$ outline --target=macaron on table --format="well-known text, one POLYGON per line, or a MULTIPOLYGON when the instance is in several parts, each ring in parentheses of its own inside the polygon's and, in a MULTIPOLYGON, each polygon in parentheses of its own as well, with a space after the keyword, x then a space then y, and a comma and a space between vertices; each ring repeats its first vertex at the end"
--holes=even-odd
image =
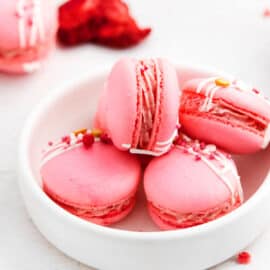
POLYGON ((34 0, 30 1, 26 0, 0 0, 0 23, 1 27, 0 36, 0 71, 10 73, 31 73, 39 68, 43 59, 47 56, 51 48, 55 46, 55 35, 57 28, 57 10, 56 5, 53 1, 39 0, 34 0))
MULTIPOLYGON (((0 247, 0 264, 9 269, 33 270, 41 268, 62 268, 74 270, 111 269, 185 269, 189 270, 264 269, 268 268, 267 242, 268 232, 260 237, 270 224, 269 137, 269 101, 267 67, 262 67, 263 41, 258 24, 256 43, 245 36, 245 31, 241 31, 242 47, 237 41, 241 22, 247 25, 252 34, 252 12, 247 19, 244 12, 237 15, 228 7, 233 3, 220 3, 222 9, 206 0, 205 7, 197 7, 205 14, 202 18, 194 7, 195 1, 184 4, 178 1, 167 9, 157 2, 154 13, 149 14, 150 3, 134 3, 134 10, 150 16, 139 22, 152 28, 150 38, 137 47, 120 51, 88 44, 75 48, 57 48, 46 64, 30 76, 16 76, 0 75, 0 115, 4 130, 1 135, 0 176, 0 209, 3 217, 0 228, 3 233, 1 239, 5 244, 0 247), (8 169, 19 159, 17 177, 20 195, 8 169), (168 22, 155 19, 162 12, 169 11, 168 22), (234 27, 226 20, 225 10, 229 11, 234 27), (21 134, 19 148, 14 142, 19 130, 21 134), (218 43, 213 34, 219 28, 218 43), (186 17, 194 13, 193 23, 186 17), (22 120, 32 111, 26 123, 22 120), (247 266, 238 265, 250 261, 247 266), (226 38, 229 28, 230 38, 226 38)), ((19 68, 1 71, 8 73, 30 73, 23 64, 33 62, 22 60, 19 68)), ((33 30, 30 22, 26 29, 26 40, 33 30)), ((28 8, 26 17, 31 19, 34 9, 28 8)), ((37 45, 44 42, 37 30, 37 45)), ((42 56, 34 59, 33 63, 43 61, 42 56)), ((14 67, 11 62, 3 66, 14 67)), ((103 27, 99 32, 106 34, 103 27)), ((45 4, 39 10, 46 10, 45 4)))

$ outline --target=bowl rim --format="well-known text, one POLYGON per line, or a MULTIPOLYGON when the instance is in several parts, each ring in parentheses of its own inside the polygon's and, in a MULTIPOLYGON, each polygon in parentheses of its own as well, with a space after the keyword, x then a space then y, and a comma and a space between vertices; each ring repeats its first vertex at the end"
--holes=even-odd
MULTIPOLYGON (((217 219, 207 223, 180 230, 149 232, 143 232, 131 231, 98 225, 84 220, 74 215, 63 209, 55 203, 45 194, 36 180, 31 169, 30 161, 28 158, 28 150, 32 131, 37 123, 41 115, 48 110, 53 102, 72 92, 86 82, 104 76, 109 73, 109 69, 100 69, 93 72, 88 72, 71 82, 65 82, 36 105, 27 119, 24 126, 19 140, 18 155, 18 160, 19 180, 22 185, 28 185, 32 193, 39 202, 44 205, 52 211, 59 217, 72 224, 80 229, 88 230, 108 236, 132 240, 165 240, 190 237, 200 234, 208 233, 209 231, 218 229, 228 224, 245 215, 270 193, 270 168, 263 182, 256 191, 243 205, 231 212, 217 219)), ((183 68, 188 69, 192 69, 197 71, 218 74, 222 76, 232 76, 215 68, 206 66, 198 65, 182 64, 175 67, 179 69, 183 68)))

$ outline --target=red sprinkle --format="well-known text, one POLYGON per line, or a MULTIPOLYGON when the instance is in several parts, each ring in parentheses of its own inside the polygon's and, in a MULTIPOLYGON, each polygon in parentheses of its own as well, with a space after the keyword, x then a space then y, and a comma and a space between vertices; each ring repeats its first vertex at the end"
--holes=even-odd
POLYGON ((106 144, 112 144, 112 141, 107 134, 101 134, 100 138, 101 142, 102 142, 106 144))
POLYGON ((260 90, 258 90, 255 88, 253 88, 252 91, 257 94, 261 93, 258 91, 260 90))
POLYGON ((185 146, 186 145, 185 140, 184 142, 181 136, 179 136, 175 138, 174 142, 176 145, 185 146))
POLYGON ((197 161, 201 160, 201 158, 198 154, 197 156, 196 154, 195 159, 197 161))
POLYGON ((205 149, 206 145, 204 142, 201 142, 200 145, 200 149, 203 150, 205 149))
POLYGON ((186 149, 183 149, 183 152, 187 154, 188 153, 190 152, 186 149))
POLYGON ((20 13, 16 12, 15 13, 15 17, 17 18, 21 18, 22 17, 20 13))
POLYGON ((210 161, 211 160, 214 160, 215 158, 214 154, 211 153, 209 156, 210 161))
POLYGON ((70 140, 71 142, 70 136, 66 136, 62 137, 62 142, 65 143, 70 144, 70 140))
POLYGON ((180 139, 180 137, 178 135, 175 139, 174 137, 174 144, 178 144, 180 139))
POLYGON ((94 136, 91 134, 84 134, 82 140, 82 142, 84 146, 86 149, 90 148, 93 144, 95 140, 94 141, 94 136))
POLYGON ((179 145, 185 147, 187 144, 185 141, 181 140, 179 143, 179 145))
POLYGON ((240 264, 249 264, 251 260, 251 255, 246 251, 242 251, 244 252, 240 252, 237 256, 237 262, 240 264))
POLYGON ((51 142, 50 140, 48 143, 49 146, 52 146, 53 144, 52 140, 51 142))
POLYGON ((179 130, 181 128, 181 124, 178 123, 176 126, 177 129, 179 130))
POLYGON ((27 23, 28 23, 29 26, 32 26, 33 24, 33 20, 32 19, 28 19, 27 23))

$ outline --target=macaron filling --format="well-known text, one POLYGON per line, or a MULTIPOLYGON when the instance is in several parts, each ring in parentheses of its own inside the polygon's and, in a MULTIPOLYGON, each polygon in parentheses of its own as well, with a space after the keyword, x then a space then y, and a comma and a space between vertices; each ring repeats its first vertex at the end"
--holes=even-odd
POLYGON ((238 194, 235 194, 236 198, 233 204, 231 199, 230 199, 219 205, 213 208, 199 211, 200 212, 180 213, 173 210, 167 209, 151 202, 148 202, 148 209, 164 223, 170 226, 177 228, 185 228, 206 223, 216 219, 230 212, 236 208, 241 205, 241 200, 238 194))
POLYGON ((138 121, 138 125, 140 128, 135 130, 135 133, 133 139, 132 146, 142 148, 140 149, 148 148, 149 143, 151 136, 155 114, 156 103, 157 87, 157 81, 155 65, 154 61, 148 60, 143 61, 139 61, 136 67, 137 71, 137 76, 138 102, 139 110, 138 121))
POLYGON ((51 45, 48 43, 41 43, 35 47, 31 47, 16 49, 5 51, 0 52, 0 64, 3 65, 17 65, 21 66, 23 71, 28 72, 32 72, 40 68, 41 63, 40 62, 41 58, 46 56, 48 52, 48 48, 53 45, 51 45))
POLYGON ((44 184, 43 185, 43 189, 46 194, 56 203, 63 208, 69 212, 77 216, 82 217, 85 219, 100 218, 104 219, 105 218, 110 218, 118 215, 122 213, 126 210, 130 208, 132 208, 135 203, 135 194, 134 194, 130 197, 108 205, 102 206, 90 206, 90 204, 87 208, 86 206, 78 205, 77 206, 75 202, 69 202, 60 198, 44 184))
POLYGON ((137 113, 134 132, 132 136, 132 141, 131 148, 134 153, 145 153, 142 151, 133 151, 136 150, 146 150, 148 154, 149 152, 154 155, 158 154, 162 154, 162 149, 157 149, 156 146, 157 137, 159 126, 161 119, 161 111, 160 111, 162 99, 163 83, 162 71, 161 71, 157 60, 146 60, 138 61, 136 68, 137 90, 137 113))
POLYGON ((40 42, 34 46, 29 46, 21 48, 16 48, 8 50, 0 50, 0 58, 8 60, 12 60, 15 59, 17 60, 34 57, 45 54, 45 53, 47 50, 47 48, 52 46, 52 42, 50 40, 46 41, 40 42))
POLYGON ((10 50, 0 51, 0 57, 3 58, 9 59, 13 59, 21 57, 25 57, 25 54, 35 54, 39 51, 40 47, 39 48, 35 47, 31 47, 27 48, 23 48, 10 50))

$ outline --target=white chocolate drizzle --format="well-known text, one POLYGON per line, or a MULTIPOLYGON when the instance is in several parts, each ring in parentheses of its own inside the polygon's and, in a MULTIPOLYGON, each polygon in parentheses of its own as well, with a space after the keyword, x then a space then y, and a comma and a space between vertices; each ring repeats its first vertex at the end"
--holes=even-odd
POLYGON ((126 149, 130 149, 131 148, 131 144, 122 144, 122 147, 126 149))
POLYGON ((150 150, 139 149, 133 148, 131 148, 130 147, 129 152, 133 154, 148 155, 155 156, 159 156, 163 154, 163 152, 158 152, 150 150))
POLYGON ((201 81, 196 90, 196 93, 201 93, 201 92, 204 88, 204 87, 208 85, 208 83, 212 83, 218 78, 216 77, 212 77, 205 79, 201 81))
POLYGON ((70 143, 67 143, 62 139, 52 144, 49 148, 44 151, 42 157, 41 166, 42 166, 50 160, 59 155, 65 152, 74 148, 76 148, 82 145, 82 142, 80 138, 75 136, 73 132, 66 137, 69 137, 70 139, 70 143))
POLYGON ((176 128, 174 132, 172 135, 168 140, 160 142, 157 142, 155 147, 154 150, 150 150, 134 148, 131 147, 131 144, 127 144, 125 143, 121 145, 124 148, 130 151, 130 153, 134 154, 149 155, 155 156, 159 156, 165 153, 170 149, 173 142, 178 133, 178 131, 176 128))
POLYGON ((18 0, 16 10, 18 17, 18 27, 19 41, 19 45, 21 48, 25 48, 28 46, 35 46, 38 41, 44 41, 45 35, 42 15, 41 12, 41 0, 18 0), (30 27, 30 34, 28 40, 27 28, 30 27), (30 12, 30 18, 28 17, 30 12))
POLYGON ((199 110, 205 112, 209 111, 212 107, 212 102, 215 95, 217 91, 224 88, 224 87, 216 85, 215 82, 218 77, 212 77, 201 81, 196 90, 196 93, 200 94, 204 89, 206 87, 204 95, 205 95, 205 99, 199 110))
POLYGON ((243 194, 239 176, 235 167, 225 154, 216 149, 216 145, 205 145, 203 148, 199 142, 200 141, 186 141, 183 139, 182 143, 176 145, 177 148, 182 150, 196 157, 207 165, 223 182, 230 191, 232 204, 236 203, 235 202, 236 196, 238 193, 241 203, 243 200, 243 194), (235 177, 237 182, 235 186, 231 184, 230 178, 225 174, 230 173, 235 177))
POLYGON ((164 141, 160 141, 156 142, 156 144, 154 148, 156 150, 163 152, 167 152, 170 148, 172 144, 174 139, 175 139, 178 134, 178 129, 176 128, 173 132, 171 136, 168 140, 164 141))
MULTIPOLYGON (((83 145, 82 141, 83 135, 84 134, 80 133, 76 135, 72 132, 67 136, 63 136, 67 138, 68 138, 69 142, 62 138, 59 140, 55 142, 49 142, 49 147, 45 150, 43 151, 41 161, 41 166, 42 166, 47 162, 57 156, 69 150, 79 147, 83 145)), ((100 139, 96 137, 95 136, 95 141, 100 141, 100 139)), ((91 130, 87 130, 86 133, 91 133, 91 130)))

